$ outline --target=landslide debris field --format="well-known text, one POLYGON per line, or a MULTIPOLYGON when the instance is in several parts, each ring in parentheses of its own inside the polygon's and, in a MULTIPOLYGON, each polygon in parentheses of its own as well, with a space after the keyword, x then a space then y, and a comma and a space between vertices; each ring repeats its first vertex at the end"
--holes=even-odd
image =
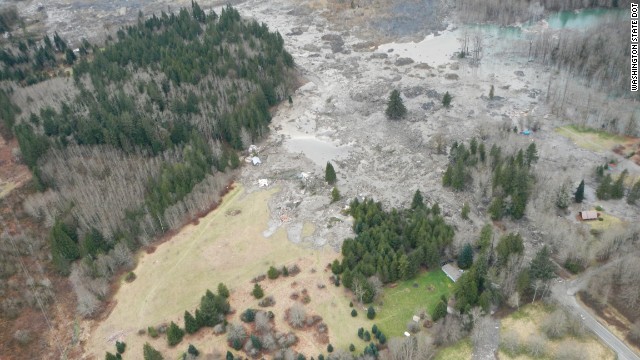
MULTIPOLYGON (((271 241, 286 254, 271 254, 264 260, 256 253, 242 280, 264 273, 270 265, 303 264, 300 282, 314 292, 309 308, 325 317, 333 343, 345 347, 351 342, 362 316, 343 327, 335 310, 348 311, 346 295, 333 301, 328 297, 344 290, 332 287, 322 267, 338 256, 343 239, 353 236, 352 223, 343 211, 351 199, 371 197, 390 208, 409 205, 413 191, 420 189, 428 205, 438 203, 447 221, 456 227, 455 248, 474 240, 488 218, 485 212, 491 198, 474 192, 456 193, 442 186, 442 176, 449 162, 447 151, 453 142, 466 142, 475 137, 489 145, 499 143, 507 153, 536 143, 539 157, 536 189, 554 189, 571 175, 571 180, 586 179, 584 211, 601 204, 616 224, 637 221, 637 208, 622 201, 596 201, 592 167, 616 158, 615 174, 627 169, 632 180, 640 177, 640 165, 613 150, 632 141, 613 137, 596 144, 567 127, 571 124, 590 125, 579 109, 583 85, 572 82, 555 69, 528 60, 525 39, 505 37, 490 31, 483 32, 482 57, 478 63, 457 56, 464 30, 447 17, 451 10, 434 1, 362 2, 357 6, 322 0, 252 0, 232 3, 244 17, 255 18, 282 34, 287 49, 295 59, 301 86, 286 101, 274 108, 270 134, 255 146, 261 164, 254 166, 248 161, 239 173, 237 181, 242 190, 231 192, 231 205, 243 209, 237 214, 224 203, 217 211, 201 219, 199 227, 186 227, 173 240, 203 245, 203 253, 188 248, 184 253, 221 258, 215 247, 228 246, 233 238, 210 240, 192 232, 210 223, 225 222, 224 211, 239 216, 234 222, 248 234, 263 247, 271 241), (405 120, 389 121, 384 114, 390 91, 398 89, 408 110, 405 120), (331 203, 331 187, 324 182, 324 168, 328 160, 335 166, 342 199, 331 203), (545 96, 558 99, 564 91, 561 110, 547 104, 545 96), (473 204, 467 221, 459 215, 463 203, 473 204), (446 91, 453 96, 452 106, 446 109, 440 102, 446 91), (265 201, 267 210, 247 220, 245 212, 263 210, 265 201), (521 136, 518 131, 535 127, 537 131, 521 136), (496 89, 493 100, 487 96, 492 85, 496 89), (246 199, 258 199, 261 204, 245 204, 246 199), (332 288, 319 292, 318 282, 332 288), (551 87, 561 89, 547 94, 551 87), (312 268, 321 274, 311 275, 312 268)), ((234 284, 239 278, 230 266, 221 280, 212 275, 209 282, 197 277, 188 294, 174 303, 175 307, 150 314, 148 309, 162 308, 154 282, 163 265, 161 256, 179 250, 169 243, 158 246, 159 254, 142 255, 135 283, 123 285, 115 297, 115 306, 103 321, 91 320, 83 323, 81 340, 98 358, 118 339, 126 339, 137 353, 147 338, 136 335, 137 330, 163 322, 180 321, 181 312, 195 305, 203 291, 223 281, 232 288, 232 306, 238 310, 255 305, 252 298, 244 299, 238 294, 248 294, 253 284, 234 284), (121 292, 129 287, 140 292, 140 297, 121 292), (132 324, 125 329, 117 325, 131 320, 132 324), (159 263, 144 263, 148 256, 159 263)), ((32 31, 57 31, 73 43, 84 37, 96 42, 122 25, 136 20, 139 10, 147 14, 188 5, 190 1, 117 1, 105 2, 56 0, 48 2, 24 1, 17 4, 32 31)), ((525 253, 530 256, 543 245, 544 232, 527 222, 505 222, 509 232, 520 232, 525 240, 525 253)), ((321 344, 303 334, 299 347, 312 353, 321 352, 321 344)), ((206 343, 202 337, 193 341, 207 352, 224 346, 224 339, 206 343)), ((622 114, 631 111, 614 100, 598 103, 622 114)), ((288 297, 291 279, 269 289, 288 297)), ((533 202, 550 202, 552 191, 537 193, 533 202)), ((220 7, 221 1, 201 2, 205 9, 220 7)), ((486 186, 488 179, 473 180, 473 186, 486 186)), ((577 222, 573 212, 563 217, 566 222, 577 222)))

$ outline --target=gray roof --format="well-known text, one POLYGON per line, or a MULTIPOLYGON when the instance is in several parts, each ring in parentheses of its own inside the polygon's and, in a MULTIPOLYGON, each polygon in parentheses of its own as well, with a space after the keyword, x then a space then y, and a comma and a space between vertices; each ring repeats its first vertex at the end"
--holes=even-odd
POLYGON ((442 266, 442 269, 449 278, 454 282, 456 282, 460 277, 464 271, 460 269, 452 263, 449 263, 442 266))

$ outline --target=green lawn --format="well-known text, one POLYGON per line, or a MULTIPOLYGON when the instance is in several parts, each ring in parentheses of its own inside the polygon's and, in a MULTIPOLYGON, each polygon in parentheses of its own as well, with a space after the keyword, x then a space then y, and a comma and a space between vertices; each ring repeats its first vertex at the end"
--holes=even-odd
POLYGON ((413 315, 418 313, 421 309, 426 309, 430 314, 442 295, 447 295, 452 291, 453 283, 445 274, 442 270, 438 269, 437 271, 424 272, 414 279, 398 283, 398 286, 394 288, 385 288, 384 293, 381 299, 384 305, 378 307, 378 312, 375 321, 378 326, 388 338, 402 335, 406 329, 407 322, 411 320, 413 315), (414 284, 419 284, 415 288, 414 284))
POLYGON ((623 137, 600 130, 574 125, 569 125, 567 126, 559 127, 554 130, 558 133, 570 139, 578 146, 589 150, 598 151, 606 151, 610 150, 617 145, 623 143, 626 139, 623 137))

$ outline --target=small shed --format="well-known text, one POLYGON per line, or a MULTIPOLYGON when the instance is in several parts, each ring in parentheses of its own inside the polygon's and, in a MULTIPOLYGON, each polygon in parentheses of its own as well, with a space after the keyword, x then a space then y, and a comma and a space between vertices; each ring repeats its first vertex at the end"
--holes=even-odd
POLYGON ((581 211, 580 214, 580 218, 584 221, 597 220, 599 216, 598 212, 596 211, 581 211))
POLYGON ((259 157, 255 156, 251 159, 253 165, 256 166, 261 164, 261 161, 259 157))
POLYGON ((456 266, 450 263, 443 265, 442 269, 449 278, 454 282, 456 282, 460 277, 463 273, 464 271, 460 269, 456 266))

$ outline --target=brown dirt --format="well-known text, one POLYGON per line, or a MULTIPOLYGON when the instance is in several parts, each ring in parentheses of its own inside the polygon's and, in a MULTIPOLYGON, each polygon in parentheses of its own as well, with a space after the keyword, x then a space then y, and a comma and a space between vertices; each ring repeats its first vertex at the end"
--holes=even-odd
POLYGON ((27 167, 14 161, 12 152, 14 148, 18 148, 18 144, 16 139, 12 139, 7 141, 0 136, 0 198, 4 197, 12 190, 19 187, 27 182, 31 179, 31 174, 27 167))

